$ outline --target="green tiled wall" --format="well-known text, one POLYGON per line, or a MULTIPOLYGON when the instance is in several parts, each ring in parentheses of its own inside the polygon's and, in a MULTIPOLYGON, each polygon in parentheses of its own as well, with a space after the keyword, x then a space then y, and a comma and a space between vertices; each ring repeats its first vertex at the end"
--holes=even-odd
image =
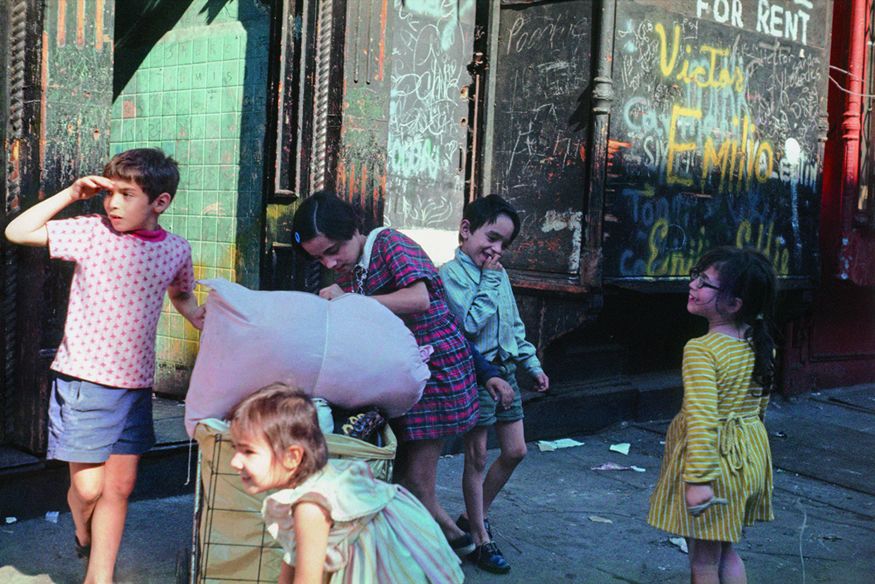
MULTIPOLYGON (((262 199, 268 33, 269 21, 267 11, 254 0, 231 0, 214 10, 215 2, 195 0, 181 18, 149 50, 113 104, 111 153, 144 146, 159 147, 179 161, 182 181, 173 203, 160 219, 163 227, 191 242, 196 279, 223 278, 257 289, 263 203, 262 199)), ((197 348, 198 332, 165 301, 157 339, 158 371, 155 389, 175 394, 184 391, 197 348)), ((205 300, 206 291, 199 287, 196 293, 200 302, 205 300)))

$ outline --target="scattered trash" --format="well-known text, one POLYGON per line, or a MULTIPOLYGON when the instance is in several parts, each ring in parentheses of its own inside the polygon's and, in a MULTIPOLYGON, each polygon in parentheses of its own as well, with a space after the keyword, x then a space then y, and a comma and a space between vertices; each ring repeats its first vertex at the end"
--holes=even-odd
POLYGON ((614 444, 610 446, 609 450, 611 451, 620 453, 624 455, 628 455, 630 448, 630 443, 617 443, 619 444, 614 444))
POLYGON ((837 535, 827 534, 829 535, 824 535, 820 538, 826 541, 837 541, 842 540, 842 537, 841 537, 837 535))
POLYGON ((681 537, 672 537, 674 538, 669 538, 669 542, 679 548, 683 553, 688 554, 688 550, 687 543, 685 539, 681 537))
POLYGON ((5 518, 5 524, 9 525, 17 522, 17 517, 11 516, 5 518))
POLYGON ((541 452, 549 452, 564 448, 575 447, 584 445, 585 443, 567 438, 551 441, 538 441, 537 443, 538 447, 541 452))
POLYGON ((591 470, 604 471, 622 471, 631 469, 631 467, 627 466, 620 465, 616 463, 612 462, 607 462, 600 465, 591 468, 591 470))
POLYGON ((772 433, 773 435, 774 436, 778 438, 787 438, 787 434, 785 432, 781 431, 776 431, 772 433))
POLYGON ((660 445, 664 445, 667 443, 663 440, 660 440, 659 443, 660 445))
POLYGON ((646 469, 634 465, 628 466, 620 465, 616 463, 612 462, 607 462, 600 465, 591 468, 591 470, 602 471, 622 471, 631 470, 637 472, 646 472, 646 469))
POLYGON ((613 524, 613 521, 609 519, 596 515, 591 515, 587 517, 591 521, 596 523, 613 524))
POLYGON ((58 523, 59 513, 58 511, 50 511, 45 513, 45 520, 51 523, 58 523))

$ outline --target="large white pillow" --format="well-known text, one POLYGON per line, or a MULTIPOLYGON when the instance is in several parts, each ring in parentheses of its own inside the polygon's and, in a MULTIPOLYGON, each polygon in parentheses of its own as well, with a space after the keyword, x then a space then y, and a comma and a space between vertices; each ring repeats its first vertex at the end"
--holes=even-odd
POLYGON ((419 400, 430 374, 412 334, 400 319, 374 299, 351 293, 330 301, 309 293, 280 291, 254 291, 223 279, 214 279, 200 282, 211 289, 206 302, 206 320, 186 399, 185 427, 191 437, 198 420, 213 417, 224 418, 232 407, 259 388, 274 382, 285 382, 346 409, 374 406, 381 408, 390 417, 400 416, 419 400))

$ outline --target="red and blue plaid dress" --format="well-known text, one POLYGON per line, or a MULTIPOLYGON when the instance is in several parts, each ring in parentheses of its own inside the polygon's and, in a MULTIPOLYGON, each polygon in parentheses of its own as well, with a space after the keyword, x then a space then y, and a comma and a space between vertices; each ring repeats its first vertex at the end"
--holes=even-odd
POLYGON ((420 346, 430 344, 435 350, 429 361, 431 376, 424 390, 422 398, 402 417, 394 421, 393 426, 403 440, 435 439, 464 433, 473 427, 479 416, 476 382, 472 356, 465 338, 455 325, 454 318, 448 307, 442 282, 434 266, 423 249, 410 238, 393 229, 384 229, 375 239, 363 289, 357 290, 352 274, 342 274, 337 282, 345 291, 362 293, 368 296, 391 293, 420 281, 426 282, 430 299, 430 308, 422 313, 400 316, 413 333, 420 346))

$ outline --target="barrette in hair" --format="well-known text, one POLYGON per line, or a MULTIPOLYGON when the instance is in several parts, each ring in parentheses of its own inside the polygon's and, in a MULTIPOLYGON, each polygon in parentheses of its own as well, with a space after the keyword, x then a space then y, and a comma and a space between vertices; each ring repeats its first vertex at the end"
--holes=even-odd
POLYGON ((301 236, 299 232, 295 231, 294 234, 294 239, 296 243, 301 244, 301 236))

